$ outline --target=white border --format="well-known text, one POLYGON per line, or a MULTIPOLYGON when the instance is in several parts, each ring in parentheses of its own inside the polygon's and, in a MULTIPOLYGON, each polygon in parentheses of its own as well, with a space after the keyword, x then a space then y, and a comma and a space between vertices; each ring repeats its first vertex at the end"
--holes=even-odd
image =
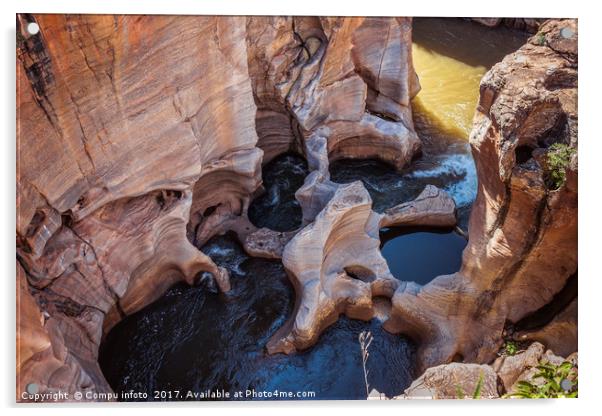
POLYGON ((2 201, 2 251, 3 311, 4 326, 0 346, 3 362, 0 389, 3 404, 11 412, 62 414, 73 412, 105 415, 108 410, 122 415, 136 409, 152 415, 188 409, 196 413, 215 412, 229 414, 250 413, 289 415, 314 413, 317 409, 357 414, 377 411, 386 414, 406 414, 413 412, 451 415, 476 413, 494 415, 522 414, 526 412, 551 414, 584 414, 594 409, 602 394, 602 357, 596 349, 601 345, 599 310, 602 277, 596 260, 600 255, 600 221, 598 213, 599 174, 595 169, 601 165, 602 152, 599 119, 601 92, 599 74, 602 67, 600 60, 600 23, 602 16, 590 2, 548 0, 539 2, 524 0, 485 1, 373 0, 328 1, 324 0, 220 0, 176 0, 146 1, 108 0, 89 2, 82 0, 58 0, 44 1, 23 0, 11 5, 2 2, 2 87, 2 132, 0 162, 2 201), (14 406, 15 362, 15 113, 15 12, 76 13, 178 14, 219 14, 348 15, 451 16, 578 17, 580 37, 579 101, 580 165, 579 250, 580 260, 579 317, 580 339, 579 347, 580 377, 580 398, 576 400, 544 401, 497 401, 341 402, 238 403, 180 403, 139 405, 135 404, 72 406, 20 406, 19 411, 14 406))

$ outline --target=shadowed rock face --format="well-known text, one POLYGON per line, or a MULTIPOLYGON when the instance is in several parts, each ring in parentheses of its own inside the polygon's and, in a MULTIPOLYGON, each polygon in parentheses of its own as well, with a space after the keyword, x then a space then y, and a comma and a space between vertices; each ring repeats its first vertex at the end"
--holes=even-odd
MULTIPOLYGON (((229 289, 228 273, 197 249, 213 235, 232 228, 250 253, 278 259, 291 235, 254 227, 246 218, 250 199, 261 191, 261 166, 283 151, 295 150, 303 154, 326 188, 328 159, 377 157, 402 169, 421 148, 413 128, 409 102, 419 89, 411 59, 411 18, 362 18, 58 15, 18 15, 17 80, 18 155, 17 184, 18 329, 17 392, 24 391, 28 382, 38 383, 40 391, 111 391, 97 365, 98 346, 103 333, 123 317, 144 307, 177 281, 194 282, 200 272, 211 272, 222 290, 229 289), (33 20, 40 26, 40 33, 31 36, 24 28, 33 20), (312 158, 311 142, 320 144, 317 159, 312 158)), ((303 226, 313 220, 326 201, 304 204, 303 226)), ((321 194, 306 186, 306 196, 321 194)))
POLYGON ((548 21, 527 44, 492 68, 481 81, 481 95, 470 140, 478 174, 478 194, 470 216, 468 245, 464 252, 461 271, 453 275, 441 276, 422 288, 411 287, 401 288, 394 294, 391 318, 385 325, 390 331, 408 333, 419 342, 419 365, 421 369, 455 360, 486 363, 493 359, 502 342, 502 333, 506 324, 516 322, 547 304, 564 286, 577 267, 577 29, 575 20, 548 21), (550 182, 551 168, 548 162, 554 143, 561 143, 573 149, 566 167, 566 178, 559 186, 550 182))
POLYGON ((470 19, 472 20, 486 26, 490 27, 494 27, 502 25, 512 28, 524 31, 530 33, 536 33, 541 24, 547 20, 544 18, 480 18, 475 17, 470 19))

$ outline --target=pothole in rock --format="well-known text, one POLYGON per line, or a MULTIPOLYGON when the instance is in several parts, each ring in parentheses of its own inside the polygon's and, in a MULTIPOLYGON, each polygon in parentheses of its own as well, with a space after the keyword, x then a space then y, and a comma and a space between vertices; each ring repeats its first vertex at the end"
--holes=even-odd
MULTIPOLYGON (((370 386, 392 397, 401 394, 412 382, 415 347, 406 337, 387 333, 378 319, 364 322, 342 317, 322 334, 316 345, 305 351, 289 355, 279 354, 267 355, 266 343, 292 314, 295 294, 281 263, 246 256, 233 234, 212 238, 202 249, 218 264, 231 272, 232 291, 226 295, 211 292, 202 286, 176 285, 155 302, 123 320, 109 332, 101 346, 99 361, 103 372, 111 386, 117 393, 131 391, 148 393, 148 401, 155 400, 154 391, 201 392, 223 390, 230 394, 230 399, 255 400, 273 400, 286 397, 247 395, 247 390, 268 391, 314 392, 312 396, 295 397, 295 399, 366 399, 366 392, 358 335, 364 331, 370 331, 374 337, 367 366, 370 372, 368 378, 370 386), (232 397, 238 391, 243 391, 243 397, 232 397)), ((387 300, 383 300, 383 307, 386 314, 387 300)))
POLYGON ((422 285, 427 284, 437 276, 451 274, 459 270, 462 262, 462 253, 467 243, 466 239, 451 229, 443 230, 426 228, 392 227, 382 229, 380 234, 381 242, 381 252, 386 261, 392 274, 398 279, 404 281, 412 281, 422 285))
POLYGON ((301 156, 295 153, 286 153, 277 157, 266 165, 262 170, 263 185, 266 192, 253 200, 249 208, 248 216, 251 222, 258 227, 266 227, 276 231, 291 231, 296 229, 302 224, 302 209, 295 197, 295 192, 303 185, 305 178, 309 173, 306 160, 301 156))

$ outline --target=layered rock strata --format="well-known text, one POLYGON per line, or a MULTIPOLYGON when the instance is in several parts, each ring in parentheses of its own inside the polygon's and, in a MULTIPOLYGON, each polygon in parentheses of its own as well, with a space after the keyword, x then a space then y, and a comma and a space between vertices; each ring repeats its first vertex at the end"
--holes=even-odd
POLYGON ((516 322, 543 307, 561 290, 577 268, 577 28, 575 20, 548 21, 528 43, 496 65, 485 75, 481 83, 480 97, 470 141, 478 175, 478 194, 470 216, 468 245, 464 252, 462 266, 458 273, 437 278, 424 287, 408 286, 398 289, 393 297, 391 317, 384 325, 391 332, 408 334, 419 342, 419 370, 450 361, 486 363, 491 361, 500 347, 505 326, 516 322), (561 149, 565 159, 558 165, 557 149, 561 149))
POLYGON ((36 352, 27 361, 18 363, 18 392, 24 391, 27 383, 35 382, 41 391, 111 391, 95 361, 103 329, 152 301, 177 280, 192 282, 200 271, 212 272, 223 290, 228 290, 228 274, 193 246, 185 236, 191 208, 215 202, 216 189, 227 189, 216 198, 233 213, 244 209, 244 199, 259 186, 262 151, 256 148, 255 107, 247 62, 244 18, 119 16, 21 15, 18 19, 18 113, 17 252, 29 284, 18 287, 32 293, 45 317, 42 328, 45 333, 44 349, 34 337, 18 337, 18 348, 36 352), (26 24, 35 20, 41 30, 33 35, 26 32, 26 24), (198 191, 194 185, 204 179, 209 185, 198 191))
MULTIPOLYGON (((402 169, 421 148, 412 125, 410 100, 419 90, 411 59, 411 18, 364 18, 54 15, 19 15, 17 41, 18 125, 17 194, 18 320, 17 343, 17 397, 33 382, 41 392, 110 392, 96 361, 102 334, 123 317, 142 308, 179 279, 193 284, 203 271, 212 273, 222 291, 229 288, 228 275, 197 249, 214 234, 235 229, 248 253, 278 259, 293 234, 252 227, 246 215, 250 200, 261 191, 261 165, 289 148, 305 154, 309 142, 323 143, 322 165, 315 167, 327 181, 327 160, 342 157, 378 157, 402 169), (41 31, 31 35, 25 28, 34 21, 41 31)), ((306 225, 317 215, 307 208, 306 225)))
POLYGON ((378 158, 389 162, 399 168, 404 167, 420 149, 420 142, 413 128, 410 101, 419 91, 419 84, 413 68, 411 56, 411 18, 395 18, 268 17, 250 17, 247 23, 247 45, 249 57, 249 67, 256 104, 258 108, 256 123, 260 147, 266 151, 265 163, 276 155, 290 149, 304 152, 306 140, 326 136, 329 158, 378 158))

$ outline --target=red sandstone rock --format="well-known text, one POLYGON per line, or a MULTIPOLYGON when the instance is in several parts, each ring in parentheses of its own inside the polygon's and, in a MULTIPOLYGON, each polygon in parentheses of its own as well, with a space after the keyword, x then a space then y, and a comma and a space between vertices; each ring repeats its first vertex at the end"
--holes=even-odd
POLYGON ((212 235, 235 228, 248 252, 278 258, 287 239, 249 225, 246 215, 250 200, 261 188, 261 164, 289 148, 305 153, 305 142, 318 135, 324 139, 320 171, 327 171, 327 160, 339 157, 378 157, 403 168, 421 146, 413 129, 409 101, 419 89, 411 61, 411 18, 370 18, 54 15, 19 15, 18 20, 17 69, 18 97, 17 246, 19 265, 18 392, 30 381, 36 381, 43 391, 111 391, 96 363, 101 335, 124 316, 142 308, 179 279, 192 283, 199 272, 212 272, 222 290, 229 290, 228 274, 190 244, 203 245, 212 235), (34 19, 41 31, 31 36, 24 27, 34 19), (272 245, 263 250, 258 245, 267 238, 272 245))
POLYGON ((17 250, 18 254, 18 392, 33 380, 45 391, 111 391, 96 363, 101 335, 125 315, 141 309, 179 279, 191 283, 202 270, 213 273, 222 291, 229 288, 227 273, 196 249, 215 234, 234 229, 248 252, 278 258, 281 252, 299 297, 294 318, 271 339, 270 351, 287 351, 310 346, 340 312, 365 320, 377 313, 372 296, 392 296, 393 310, 387 329, 408 334, 420 341, 419 359, 422 367, 459 359, 489 362, 499 346, 505 321, 515 322, 549 302, 576 268, 577 156, 572 157, 564 185, 550 190, 545 173, 545 147, 557 139, 577 147, 577 29, 575 21, 548 21, 526 46, 494 67, 482 82, 480 103, 471 140, 479 174, 479 192, 470 221, 470 241, 459 273, 440 277, 425 287, 394 280, 379 252, 378 229, 383 224, 451 224, 453 208, 448 197, 429 187, 417 200, 389 210, 384 217, 373 212, 368 194, 360 183, 339 186, 329 181, 328 161, 343 157, 378 157, 402 169, 421 147, 413 128, 409 101, 420 89, 411 62, 410 18, 365 18, 40 15, 19 17, 18 72, 17 250), (306 154, 312 172, 296 196, 303 208, 303 229, 292 238, 250 226, 245 215, 251 198, 261 189, 261 164, 290 148, 306 154), (41 27, 39 35, 29 35, 22 27, 33 18, 41 27), (522 161, 525 146, 532 149, 532 157, 522 161), (259 242, 272 243, 260 250, 259 242))
POLYGON ((109 328, 126 313, 132 313, 153 300, 178 279, 191 282, 199 271, 209 271, 215 274, 221 288, 228 289, 227 273, 189 243, 185 235, 191 205, 224 204, 233 212, 242 211, 245 202, 236 202, 237 194, 247 198, 259 186, 262 151, 256 148, 255 105, 247 69, 245 17, 43 15, 19 17, 18 68, 18 211, 17 228, 18 254, 40 308, 50 315, 44 327, 56 353, 20 365, 21 379, 38 380, 44 389, 111 391, 95 362, 103 326, 109 328), (28 35, 23 26, 34 17, 41 29, 38 35, 28 35), (193 186, 203 178, 214 186, 192 192, 193 186), (225 192, 212 196, 219 187, 225 192))
POLYGON ((421 369, 455 360, 482 363, 491 362, 502 343, 502 333, 506 322, 514 323, 543 307, 560 291, 577 267, 577 154, 575 150, 566 170, 566 179, 557 190, 550 182, 545 162, 550 144, 560 142, 576 150, 577 144, 577 26, 574 20, 548 21, 528 43, 496 65, 486 74, 481 83, 481 95, 470 140, 478 174, 478 194, 470 215, 468 247, 464 250, 462 269, 454 275, 440 276, 422 288, 408 287, 399 289, 394 295, 391 319, 384 324, 389 331, 408 334, 419 342, 418 358, 421 369))
MULTIPOLYGON (((383 214, 378 214, 371 209, 372 202, 367 191, 359 181, 344 185, 337 185, 327 180, 320 185, 328 189, 324 198, 315 198, 314 201, 327 201, 323 206, 313 207, 318 213, 307 226, 300 230, 284 248, 282 260, 297 293, 297 298, 294 315, 272 338, 268 344, 268 351, 289 353, 308 348, 316 342, 321 332, 336 321, 341 313, 353 319, 368 320, 383 313, 372 299, 378 297, 391 298, 398 288, 404 288, 410 283, 398 281, 390 272, 386 262, 380 252, 379 229, 385 226, 452 226, 456 224, 454 201, 443 191, 430 185, 413 201, 395 207, 383 214)), ((307 180, 306 185, 312 186, 312 175, 316 178, 322 174, 316 170, 307 180)))
POLYGON ((250 17, 247 26, 247 43, 249 58, 249 66, 258 113, 257 128, 260 146, 267 150, 266 160, 288 149, 304 150, 304 141, 317 134, 327 137, 329 159, 348 157, 364 158, 375 157, 391 162, 399 168, 403 168, 420 148, 420 143, 414 131, 409 101, 419 90, 411 59, 411 18, 250 17))

